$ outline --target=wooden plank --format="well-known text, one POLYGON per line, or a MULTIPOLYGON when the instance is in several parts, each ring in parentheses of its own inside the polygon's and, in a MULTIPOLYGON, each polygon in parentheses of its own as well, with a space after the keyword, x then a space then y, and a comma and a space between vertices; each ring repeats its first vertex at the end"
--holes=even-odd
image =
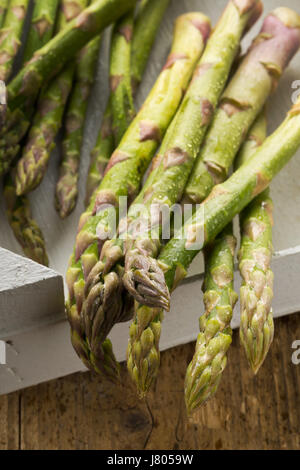
MULTIPOLYGON (((299 448, 300 406, 300 365, 291 364, 292 343, 300 337, 300 314, 276 320, 276 336, 274 344, 263 368, 257 377, 253 378, 239 344, 238 332, 234 332, 234 340, 229 355, 228 365, 216 397, 201 409, 190 421, 186 418, 183 399, 183 384, 186 367, 193 354, 194 343, 172 349, 162 354, 161 370, 158 381, 146 401, 140 401, 136 398, 135 391, 127 375, 125 364, 122 368, 123 385, 118 388, 89 373, 80 373, 28 389, 21 392, 21 449, 168 449, 294 449, 299 448)), ((3 402, 8 397, 2 397, 2 415, 14 416, 15 402, 3 402)), ((8 442, 18 444, 14 433, 8 442)))
POLYGON ((20 418, 19 413, 19 394, 17 391, 16 393, 4 396, 0 396, 0 450, 14 450, 19 449, 19 422, 20 418))
POLYGON ((63 280, 62 276, 54 271, 38 264, 24 257, 15 254, 0 247, 0 258, 1 262, 0 279, 0 316, 1 320, 0 329, 0 338, 26 331, 56 322, 64 317, 64 303, 63 280))

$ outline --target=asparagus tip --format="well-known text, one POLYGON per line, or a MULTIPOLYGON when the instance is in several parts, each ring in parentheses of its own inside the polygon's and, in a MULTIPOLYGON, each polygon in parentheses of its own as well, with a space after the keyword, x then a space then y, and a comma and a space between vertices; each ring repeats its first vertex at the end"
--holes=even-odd
POLYGON ((169 311, 170 309, 170 293, 165 281, 164 274, 158 265, 157 260, 148 257, 144 255, 138 254, 139 255, 131 256, 126 259, 126 273, 124 274, 123 281, 126 288, 133 297, 140 303, 147 306, 155 308, 160 308, 169 311))

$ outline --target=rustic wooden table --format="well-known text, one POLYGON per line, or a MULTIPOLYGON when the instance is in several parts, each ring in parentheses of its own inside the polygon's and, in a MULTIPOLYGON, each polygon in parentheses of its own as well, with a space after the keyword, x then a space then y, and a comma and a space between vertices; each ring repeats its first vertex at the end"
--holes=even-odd
POLYGON ((0 397, 0 449, 161 449, 165 450, 194 449, 300 449, 300 366, 292 363, 292 343, 300 338, 300 314, 276 320, 276 335, 273 347, 264 367, 256 378, 252 377, 239 344, 238 333, 234 333, 233 345, 230 351, 228 365, 220 388, 215 398, 209 403, 189 422, 186 417, 183 400, 183 383, 186 366, 192 355, 194 344, 179 347, 162 354, 161 372, 155 388, 146 402, 138 401, 126 373, 125 364, 122 371, 123 387, 115 388, 89 373, 77 374, 28 389, 21 392, 0 397))

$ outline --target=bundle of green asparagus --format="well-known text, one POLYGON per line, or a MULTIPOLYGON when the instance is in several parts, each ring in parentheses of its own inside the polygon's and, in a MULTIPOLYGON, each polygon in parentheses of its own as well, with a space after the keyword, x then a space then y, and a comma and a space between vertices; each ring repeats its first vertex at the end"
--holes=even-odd
MULTIPOLYGON (((115 322, 123 317, 123 309, 121 281, 124 269, 123 259, 125 249, 127 254, 125 267, 126 273, 123 279, 128 290, 144 305, 137 309, 139 328, 131 327, 131 345, 140 352, 141 335, 149 328, 150 336, 154 344, 157 339, 151 328, 153 313, 147 311, 145 304, 152 305, 151 286, 147 285, 148 278, 143 279, 143 270, 149 271, 149 278, 155 286, 154 297, 158 308, 166 307, 169 300, 167 289, 162 290, 163 276, 160 272, 160 267, 151 262, 151 258, 159 253, 160 247, 159 243, 161 226, 159 222, 148 232, 147 224, 140 237, 135 237, 134 228, 142 226, 144 221, 135 212, 135 206, 141 203, 148 214, 155 204, 160 211, 159 203, 170 207, 181 198, 187 181, 210 119, 211 113, 228 75, 237 50, 242 33, 253 14, 250 10, 247 15, 241 15, 231 1, 209 42, 194 79, 178 112, 164 139, 156 162, 156 166, 142 191, 129 210, 127 220, 127 232, 131 242, 124 244, 122 237, 107 242, 103 247, 100 262, 90 271, 85 284, 82 311, 82 318, 85 324, 85 332, 90 343, 96 345, 104 339, 115 322), (232 46, 234 26, 236 27, 236 49, 232 46), (216 67, 204 67, 208 63, 217 63, 216 67), (227 36, 229 47, 224 48, 227 36), (132 282, 139 282, 137 290, 132 282), (203 103, 203 107, 196 106, 198 102, 203 103), (223 69, 220 60, 224 56, 223 69), (105 278, 110 279, 106 284, 105 278)), ((299 47, 299 35, 296 28, 290 28, 288 22, 294 19, 295 13, 285 10, 278 10, 266 18, 261 32, 223 95, 220 106, 199 157, 201 165, 197 164, 191 179, 196 175, 203 165, 202 157, 216 139, 220 148, 225 148, 220 137, 220 128, 226 126, 226 131, 221 134, 226 139, 233 134, 233 145, 223 158, 224 176, 228 173, 229 167, 242 142, 242 139, 264 104, 275 83, 270 64, 277 65, 278 73, 276 79, 299 47), (243 94, 249 82, 249 88, 254 81, 256 86, 249 95, 247 103, 243 94), (281 42, 285 42, 285 54, 273 53, 281 42), (236 107, 236 112, 229 113, 230 102, 232 108, 236 107), (266 64, 262 63, 262 59, 266 60, 266 64)), ((135 359, 140 364, 155 364, 153 358, 147 362, 147 355, 154 352, 148 337, 148 344, 141 347, 145 354, 135 359)), ((208 162, 206 172, 212 181, 219 167, 208 162)), ((200 184, 198 200, 205 189, 208 196, 210 189, 200 184)), ((139 368, 132 360, 129 352, 129 363, 136 373, 139 368)), ((124 305, 128 306, 127 297, 124 297, 124 305)), ((254 2, 253 9, 258 6, 254 2)))
POLYGON ((208 17, 199 12, 185 13, 176 20, 170 54, 143 106, 138 111, 134 102, 159 26, 171 0, 63 0, 35 1, 23 55, 23 67, 11 78, 15 57, 19 53, 25 18, 31 11, 28 0, 0 0, 0 82, 0 135, 0 176, 4 175, 4 196, 8 221, 26 256, 42 264, 48 264, 44 237, 32 215, 28 194, 42 183, 58 131, 63 128, 62 152, 55 194, 55 206, 60 217, 65 219, 74 209, 79 194, 80 158, 89 98, 94 82, 103 29, 111 25, 109 80, 110 89, 96 144, 92 152, 86 187, 86 209, 79 221, 75 244, 67 272, 69 298, 66 305, 73 347, 87 368, 114 381, 118 380, 120 368, 108 336, 114 324, 132 319, 127 355, 128 370, 141 397, 146 395, 158 374, 160 361, 159 344, 165 310, 169 310, 171 293, 185 276, 192 261, 201 250, 204 254, 205 268, 203 288, 205 311, 199 321, 199 332, 194 356, 187 369, 185 381, 185 399, 188 414, 192 413, 216 393, 227 362, 227 355, 232 339, 231 320, 238 295, 234 290, 234 266, 237 241, 233 227, 233 217, 239 216, 241 239, 238 257, 242 280, 240 338, 250 366, 256 375, 265 360, 274 336, 274 324, 271 304, 273 295, 272 246, 273 205, 269 191, 270 182, 300 147, 300 97, 274 133, 267 138, 265 105, 268 98, 276 90, 280 77, 300 47, 300 16, 288 8, 278 8, 266 16, 260 32, 244 55, 238 58, 242 39, 262 13, 262 0, 229 0, 213 31, 208 17), (187 207, 191 215, 176 218, 176 209, 187 207), (165 213, 169 224, 166 231, 165 213))
MULTIPOLYGON (((266 18, 262 31, 227 88, 198 159, 190 180, 186 188, 185 200, 200 202, 208 196, 214 184, 221 181, 226 175, 245 134, 259 111, 278 78, 280 73, 288 63, 299 47, 299 15, 287 9, 278 9, 266 18), (285 47, 281 48, 285 37, 285 47), (255 72, 249 75, 250 69, 255 72), (247 76, 250 80, 247 87, 247 76), (270 59, 263 62, 269 55, 270 59)), ((142 304, 135 309, 135 319, 130 329, 130 340, 128 350, 128 368, 142 396, 146 393, 157 374, 159 363, 159 342, 162 317, 161 305, 166 302, 168 290, 174 289, 178 283, 186 274, 186 263, 178 263, 170 279, 170 273, 165 273, 166 285, 160 283, 164 277, 158 273, 167 269, 163 255, 159 256, 157 264, 153 259, 149 260, 148 250, 140 254, 138 268, 135 274, 135 280, 139 285, 126 284, 130 291, 142 304), (146 307, 146 303, 156 308, 151 309, 146 307), (145 292, 143 300, 140 294, 145 292)), ((261 345, 265 355, 269 346, 261 345)), ((173 251, 167 264, 172 261, 173 251)), ((260 333, 261 342, 264 335, 260 333)), ((268 301, 265 308, 268 309, 268 301)))
POLYGON ((35 102, 39 92, 44 83, 57 75, 62 69, 89 41, 102 32, 104 28, 119 18, 125 13, 135 6, 136 0, 100 0, 96 0, 79 15, 75 18, 58 34, 43 47, 36 51, 32 58, 19 72, 9 85, 7 90, 8 94, 8 112, 5 118, 5 124, 0 131, 0 175, 7 171, 13 159, 17 155, 19 148, 18 144, 27 132, 31 120, 35 102))
MULTIPOLYGON (((68 313, 71 324, 81 325, 81 331, 76 331, 84 343, 88 342, 90 349, 96 357, 102 344, 98 339, 98 332, 103 338, 102 329, 107 332, 118 319, 127 318, 132 308, 130 302, 122 298, 123 289, 121 276, 117 273, 118 267, 112 272, 103 272, 103 260, 99 258, 103 242, 98 235, 99 231, 115 236, 114 221, 119 211, 119 198, 127 195, 131 200, 138 192, 142 178, 179 104, 197 61, 203 50, 210 28, 208 19, 200 13, 191 13, 180 17, 176 22, 173 45, 168 60, 143 106, 127 130, 119 145, 110 159, 105 176, 87 210, 82 216, 79 223, 79 231, 67 275, 70 297, 68 305, 68 313), (93 308, 84 319, 82 315, 82 304, 87 292, 94 298, 93 308)), ((114 251, 118 256, 118 247, 114 251)))
MULTIPOLYGON (((5 201, 7 218, 10 225, 17 240, 23 249, 25 255, 37 262, 47 266, 49 262, 46 250, 44 237, 37 223, 32 217, 29 198, 24 195, 19 197, 16 193, 15 183, 15 175, 16 169, 14 168, 5 176, 4 183, 4 197, 5 201)), ((58 0, 54 0, 47 2, 35 2, 29 31, 23 58, 23 62, 30 60, 36 50, 37 50, 49 41, 53 34, 58 4, 58 0)))
MULTIPOLYGON (((37 111, 33 118, 33 123, 30 129, 25 147, 23 151, 22 156, 18 162, 15 181, 17 195, 21 196, 27 194, 36 188, 43 180, 48 165, 51 152, 55 145, 55 138, 57 133, 61 126, 65 106, 67 102, 72 86, 74 71, 74 65, 72 64, 66 67, 43 91, 37 105, 37 111)), ((60 13, 58 19, 58 31, 63 31, 65 27, 68 23, 79 15, 87 4, 87 0, 61 0, 60 13)))
MULTIPOLYGON (((164 156, 164 160, 152 173, 146 184, 130 208, 127 217, 127 234, 133 241, 135 227, 142 226, 146 211, 150 211, 154 204, 159 206, 160 200, 170 207, 180 199, 207 129, 213 115, 214 109, 228 77, 232 63, 237 52, 240 39, 254 11, 250 10, 245 14, 241 14, 233 4, 229 3, 217 27, 209 41, 205 52, 198 65, 191 84, 187 91, 184 99, 161 145, 160 154, 164 156), (145 210, 142 217, 137 214, 135 208, 142 204, 145 210), (177 186, 172 183, 176 178, 177 186)), ((123 259, 125 250, 125 245, 121 237, 108 241, 103 248, 100 263, 90 271, 84 293, 85 298, 82 309, 82 314, 86 327, 86 334, 92 344, 97 343, 105 338, 114 324, 122 318, 122 306, 113 302, 118 296, 124 269, 123 259), (114 275, 115 283, 105 286, 105 278, 109 274, 114 275), (109 297, 105 295, 108 291, 109 297)), ((155 237, 151 240, 145 242, 145 233, 135 240, 141 250, 160 250, 155 237)), ((128 252, 130 243, 125 244, 128 252)), ((118 234, 122 235, 120 226, 118 234)), ((252 4, 256 8, 256 1, 252 4)))

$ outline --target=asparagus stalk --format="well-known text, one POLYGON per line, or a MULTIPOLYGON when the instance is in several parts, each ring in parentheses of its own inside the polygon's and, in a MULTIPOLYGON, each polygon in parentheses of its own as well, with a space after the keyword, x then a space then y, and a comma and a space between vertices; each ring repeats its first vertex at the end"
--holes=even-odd
POLYGON ((45 45, 52 37, 54 29, 57 9, 59 0, 52 0, 42 1, 34 0, 34 6, 32 16, 30 29, 27 38, 26 45, 23 57, 23 61, 26 63, 31 59, 35 51, 36 51, 45 45))
POLYGON ((209 31, 209 20, 200 13, 194 13, 181 16, 176 22, 174 40, 171 52, 167 62, 142 108, 130 126, 110 161, 104 178, 86 213, 82 215, 79 225, 79 231, 74 252, 70 262, 67 278, 70 296, 68 310, 77 308, 77 315, 79 320, 85 288, 92 289, 96 299, 100 296, 101 300, 97 314, 98 318, 94 328, 100 331, 106 316, 106 311, 110 312, 113 305, 115 312, 114 318, 118 317, 120 312, 119 305, 120 301, 119 297, 110 298, 109 291, 115 292, 116 276, 112 273, 102 275, 100 284, 93 289, 92 281, 97 280, 97 272, 102 273, 103 262, 99 259, 103 241, 99 239, 99 232, 103 226, 107 234, 114 236, 114 230, 110 224, 118 218, 119 202, 119 196, 128 196, 131 201, 138 191, 142 177, 170 122, 176 111, 196 63, 204 48, 206 38, 209 31))
POLYGON ((256 2, 252 2, 252 8, 242 14, 233 2, 229 2, 211 37, 195 72, 193 80, 180 109, 160 149, 161 161, 159 165, 152 173, 145 186, 129 211, 128 217, 129 221, 127 231, 132 241, 127 244, 125 263, 125 274, 123 280, 125 286, 137 301, 145 305, 152 306, 154 301, 157 307, 168 308, 170 300, 168 290, 163 288, 165 284, 163 274, 160 268, 156 269, 156 263, 152 262, 152 258, 156 258, 161 248, 162 225, 161 216, 161 208, 171 208, 176 202, 180 201, 201 145, 230 72, 231 67, 239 48, 240 40, 256 6, 256 2), (159 299, 162 303, 158 306, 157 297, 151 298, 151 291, 143 281, 143 271, 151 272, 152 281, 160 292, 159 299), (143 204, 144 210, 142 214, 137 213, 136 204, 143 204), (134 227, 147 226, 137 234, 134 227))
MULTIPOLYGON (((254 156, 248 161, 225 182, 216 186, 210 195, 199 207, 191 219, 186 222, 180 231, 164 247, 158 258, 158 264, 164 271, 165 281, 169 291, 176 288, 179 282, 186 276, 187 270, 196 255, 222 231, 234 217, 246 207, 253 198, 263 191, 274 177, 293 155, 300 145, 300 115, 300 98, 288 114, 286 119, 273 135, 269 137, 261 148, 257 150, 254 156)), ((161 329, 162 315, 155 309, 139 305, 135 311, 135 319, 130 331, 130 342, 128 348, 128 368, 141 393, 145 394, 156 376, 159 366, 159 349, 158 345, 161 329), (155 337, 143 333, 155 329, 155 337), (150 351, 152 356, 147 356, 150 351), (142 338, 145 344, 141 343, 142 338)))
POLYGON ((110 68, 110 77, 111 99, 113 126, 114 141, 116 148, 120 142, 135 114, 131 84, 130 67, 131 69, 131 46, 133 27, 133 20, 134 12, 133 10, 128 13, 116 23, 112 37, 110 68))
POLYGON ((14 59, 19 49, 21 43, 20 39, 22 34, 25 19, 28 7, 29 0, 10 0, 9 7, 5 16, 4 23, 0 33, 0 80, 6 82, 10 77, 13 65, 14 59))
POLYGON ((105 169, 114 149, 114 139, 112 127, 112 117, 111 98, 110 98, 103 116, 103 118, 97 140, 96 144, 91 153, 91 161, 88 173, 86 188, 86 192, 85 205, 88 206, 95 191, 103 179, 105 173, 105 169))
POLYGON ((0 28, 2 28, 5 17, 5 16, 7 9, 8 4, 8 0, 0 0, 0 28))
MULTIPOLYGON (((185 191, 185 202, 201 203, 211 191, 214 185, 223 181, 228 174, 230 168, 244 138, 269 95, 276 85, 282 72, 299 48, 300 44, 300 16, 288 8, 278 8, 265 19, 261 32, 255 40, 248 53, 230 82, 222 97, 221 102, 208 133, 185 191)), ((169 296, 164 286, 163 273, 153 258, 155 253, 143 248, 143 253, 138 253, 136 267, 132 261, 129 267, 133 266, 132 272, 125 276, 126 286, 138 301, 148 305, 158 307, 158 299, 164 303, 166 309, 169 305, 169 296), (140 292, 147 292, 142 299, 140 292), (153 290, 150 284, 155 284, 153 290)))
MULTIPOLYGON (((38 109, 29 133, 28 139, 21 158, 17 165, 15 182, 17 195, 24 195, 35 189, 42 181, 46 172, 51 153, 55 145, 55 138, 61 126, 65 106, 72 87, 74 71, 74 64, 69 64, 66 69, 55 78, 44 92, 38 102, 38 109)), ((71 21, 81 13, 87 4, 87 0, 62 0, 60 13, 58 21, 58 30, 63 30, 69 21, 71 21)))
POLYGON ((187 370, 185 384, 185 396, 187 409, 189 414, 214 395, 217 389, 227 362, 227 352, 232 341, 232 331, 230 327, 233 310, 238 297, 233 289, 234 267, 234 256, 236 244, 232 224, 229 224, 205 251, 205 278, 203 287, 204 295, 205 313, 199 319, 200 332, 197 339, 195 354, 187 370))
POLYGON ((8 90, 9 112, 6 119, 6 124, 2 129, 0 141, 0 174, 3 170, 1 166, 8 165, 7 160, 12 158, 18 152, 18 143, 28 130, 34 102, 42 85, 60 72, 67 62, 71 60, 79 50, 93 38, 101 33, 105 27, 119 18, 135 5, 136 0, 97 0, 87 8, 65 28, 35 54, 31 61, 25 65, 9 85, 8 90))
POLYGON ((29 193, 39 186, 43 179, 47 169, 50 156, 52 151, 55 146, 55 138, 61 125, 64 110, 72 85, 73 73, 74 67, 71 65, 56 78, 45 91, 40 98, 37 105, 37 110, 34 117, 32 126, 29 132, 26 144, 22 152, 22 156, 18 162, 15 181, 17 195, 24 195, 29 193))
MULTIPOLYGON (((25 196, 17 196, 14 181, 15 168, 4 178, 4 197, 6 205, 6 212, 9 223, 26 256, 41 264, 48 265, 48 259, 43 235, 37 224, 32 218, 29 198, 25 196)), ((28 60, 34 53, 38 49, 50 39, 53 33, 56 14, 57 1, 51 1, 47 2, 36 2, 33 11, 31 28, 26 46, 26 51, 23 60, 28 60)))
POLYGON ((62 160, 60 166, 60 173, 56 188, 55 207, 62 219, 66 218, 73 210, 76 204, 78 193, 80 154, 83 137, 84 126, 89 96, 92 88, 101 39, 99 35, 89 43, 78 55, 78 61, 75 74, 75 82, 71 94, 66 115, 65 128, 65 134, 62 146, 62 160))
POLYGON ((137 17, 134 24, 134 32, 132 40, 131 67, 131 76, 133 92, 135 93, 141 83, 143 74, 146 67, 155 37, 160 24, 166 10, 171 0, 146 0, 141 5, 138 11, 137 17))
MULTIPOLYGON (((169 0, 145 0, 139 7, 138 13, 134 23, 134 27, 132 40, 131 69, 133 95, 136 93, 146 66, 148 59, 157 31, 162 19, 169 0)), ((98 137, 96 145, 91 154, 91 162, 88 174, 86 194, 86 205, 88 205, 92 195, 103 179, 106 166, 114 149, 114 142, 112 128, 112 112, 110 100, 109 100, 98 137)), ((114 50, 117 59, 119 54, 118 50, 114 50)))
POLYGON ((134 108, 132 92, 130 80, 131 58, 131 50, 133 19, 133 10, 120 19, 115 26, 112 36, 112 40, 110 60, 110 85, 111 91, 97 140, 96 145, 91 153, 91 162, 87 180, 86 205, 88 205, 92 195, 103 179, 106 167, 113 152, 123 136, 134 116, 134 108))
MULTIPOLYGON (((254 373, 257 374, 266 357, 274 337, 274 324, 271 303, 273 296, 273 273, 270 266, 273 250, 272 241, 273 205, 268 188, 250 203, 248 207, 240 214, 240 221, 242 238, 239 256, 240 270, 243 280, 241 291, 241 316, 240 337, 250 365, 254 373)), ((240 152, 237 163, 238 167, 248 160, 251 155, 264 140, 266 133, 266 121, 263 115, 257 121, 249 135, 246 148, 240 152)))
POLYGON ((23 249, 26 256, 39 263, 48 266, 49 262, 46 251, 44 238, 42 233, 36 222, 32 217, 29 200, 26 196, 20 197, 16 195, 13 179, 13 172, 12 172, 5 176, 4 187, 4 197, 6 205, 6 214, 10 225, 17 240, 23 249))

